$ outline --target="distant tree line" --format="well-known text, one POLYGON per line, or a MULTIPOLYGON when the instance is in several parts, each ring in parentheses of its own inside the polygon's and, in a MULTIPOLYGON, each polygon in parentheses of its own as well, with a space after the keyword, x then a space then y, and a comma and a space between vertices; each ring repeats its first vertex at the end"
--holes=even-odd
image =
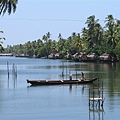
POLYGON ((10 46, 12 45, 6 46, 8 47, 4 49, 4 52, 18 54, 26 54, 32 57, 33 55, 40 58, 41 57, 49 57, 47 56, 51 53, 58 53, 62 55, 63 56, 67 54, 67 53, 71 54, 75 54, 77 52, 85 52, 86 54, 94 52, 95 53, 99 55, 103 53, 107 53, 117 57, 120 58, 120 20, 116 19, 111 15, 108 15, 105 19, 105 25, 103 28, 99 22, 99 19, 95 19, 95 15, 88 17, 85 23, 86 25, 87 26, 82 29, 81 33, 78 33, 74 32, 66 39, 63 38, 61 33, 59 33, 58 38, 58 40, 52 40, 51 37, 51 33, 49 32, 44 35, 43 35, 42 39, 31 41, 26 42, 28 43, 16 45, 10 46))

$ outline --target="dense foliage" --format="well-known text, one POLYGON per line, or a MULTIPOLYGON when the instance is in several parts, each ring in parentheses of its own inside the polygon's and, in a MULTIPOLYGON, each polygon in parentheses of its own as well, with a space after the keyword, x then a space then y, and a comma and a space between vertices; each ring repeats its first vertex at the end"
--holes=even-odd
POLYGON ((11 14, 12 10, 14 13, 16 10, 16 5, 18 2, 18 0, 0 0, 0 15, 3 14, 3 16, 6 12, 7 10, 8 14, 11 14))
POLYGON ((52 41, 50 32, 49 32, 44 35, 43 35, 42 39, 35 40, 31 42, 31 41, 26 42, 28 43, 18 45, 10 46, 10 45, 5 48, 5 52, 10 52, 16 54, 26 54, 32 57, 33 55, 37 57, 46 57, 51 53, 60 53, 63 57, 67 53, 71 54, 75 54, 77 52, 85 52, 86 54, 89 53, 94 52, 98 54, 107 53, 112 55, 116 55, 119 59, 120 57, 120 20, 114 19, 115 18, 111 15, 108 15, 105 19, 105 26, 102 27, 100 23, 99 24, 99 19, 95 19, 95 15, 88 17, 86 23, 86 27, 83 28, 81 33, 77 33, 73 32, 67 39, 64 39, 61 34, 61 32, 58 36, 58 40, 53 40, 52 41))
MULTIPOLYGON (((10 15, 13 10, 13 14, 16 10, 16 7, 18 6, 16 6, 18 2, 18 0, 0 0, 0 15, 4 15, 7 11, 9 15, 10 15)), ((5 41, 5 38, 0 36, 0 52, 2 52, 4 50, 2 45, 3 41, 4 39, 5 41)), ((3 31, 0 31, 0 33, 3 33, 3 31)))

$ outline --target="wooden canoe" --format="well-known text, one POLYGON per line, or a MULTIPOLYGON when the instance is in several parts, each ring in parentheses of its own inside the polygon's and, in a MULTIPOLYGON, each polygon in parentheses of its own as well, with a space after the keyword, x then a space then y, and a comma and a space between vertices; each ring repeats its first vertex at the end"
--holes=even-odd
POLYGON ((54 85, 67 84, 86 84, 91 83, 99 78, 96 78, 98 77, 94 78, 82 80, 78 79, 79 80, 28 80, 27 78, 27 83, 30 83, 32 85, 54 85))

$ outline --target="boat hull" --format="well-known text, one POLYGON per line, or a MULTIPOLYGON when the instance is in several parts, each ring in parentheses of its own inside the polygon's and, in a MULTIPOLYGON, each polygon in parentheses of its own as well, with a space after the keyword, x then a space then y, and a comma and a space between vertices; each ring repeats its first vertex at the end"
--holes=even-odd
POLYGON ((81 80, 77 79, 79 80, 27 80, 27 83, 31 83, 30 84, 35 86, 36 85, 55 85, 68 84, 86 84, 91 83, 98 79, 97 77, 96 78, 81 80))

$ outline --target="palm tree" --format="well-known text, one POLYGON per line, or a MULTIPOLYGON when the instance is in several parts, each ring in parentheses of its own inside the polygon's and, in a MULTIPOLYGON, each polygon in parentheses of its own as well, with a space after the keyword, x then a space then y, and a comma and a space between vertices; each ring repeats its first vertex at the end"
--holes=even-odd
POLYGON ((51 35, 49 31, 47 34, 46 32, 47 39, 50 39, 51 35))
MULTIPOLYGON (((2 44, 4 39, 5 41, 5 38, 4 37, 0 37, 0 52, 2 52, 4 50, 2 44)), ((3 31, 0 31, 0 33, 3 33, 3 31)))
POLYGON ((89 52, 97 52, 100 47, 99 46, 101 45, 103 38, 102 37, 103 33, 103 29, 99 23, 98 24, 99 19, 95 19, 95 18, 94 14, 93 16, 88 17, 86 22, 87 26, 87 28, 83 28, 82 31, 82 44, 84 41, 84 50, 87 50, 89 52))
POLYGON ((95 16, 94 15, 89 17, 88 18, 86 24, 87 24, 88 32, 88 37, 89 47, 93 47, 95 44, 96 43, 95 39, 95 35, 96 29, 95 31, 96 25, 99 23, 96 23, 100 20, 96 19, 98 20, 95 20, 95 16))
POLYGON ((73 35, 68 38, 69 44, 69 49, 72 53, 73 54, 77 52, 80 52, 81 48, 81 42, 80 33, 77 33, 77 35, 74 31, 72 34, 73 35))
POLYGON ((61 33, 59 33, 58 38, 59 40, 63 38, 62 37, 61 33))
POLYGON ((13 10, 13 14, 16 10, 16 5, 18 2, 18 0, 1 0, 0 3, 0 15, 3 14, 4 15, 7 10, 9 15, 10 15, 13 10))
POLYGON ((120 39, 120 20, 115 21, 117 22, 116 27, 117 35, 116 36, 119 41, 120 39))
POLYGON ((120 31, 119 27, 120 29, 120 25, 118 20, 116 24, 116 19, 114 19, 112 15, 108 15, 106 18, 105 23, 106 21, 105 28, 107 28, 105 35, 106 37, 106 41, 108 48, 109 51, 110 49, 112 53, 113 51, 113 50, 117 44, 119 40, 119 37, 116 37, 119 35, 120 31))
POLYGON ((51 45, 51 38, 50 40, 51 35, 49 31, 48 33, 45 34, 47 35, 43 35, 42 40, 44 40, 44 44, 45 46, 47 55, 46 56, 48 57, 50 50, 49 52, 51 45))

